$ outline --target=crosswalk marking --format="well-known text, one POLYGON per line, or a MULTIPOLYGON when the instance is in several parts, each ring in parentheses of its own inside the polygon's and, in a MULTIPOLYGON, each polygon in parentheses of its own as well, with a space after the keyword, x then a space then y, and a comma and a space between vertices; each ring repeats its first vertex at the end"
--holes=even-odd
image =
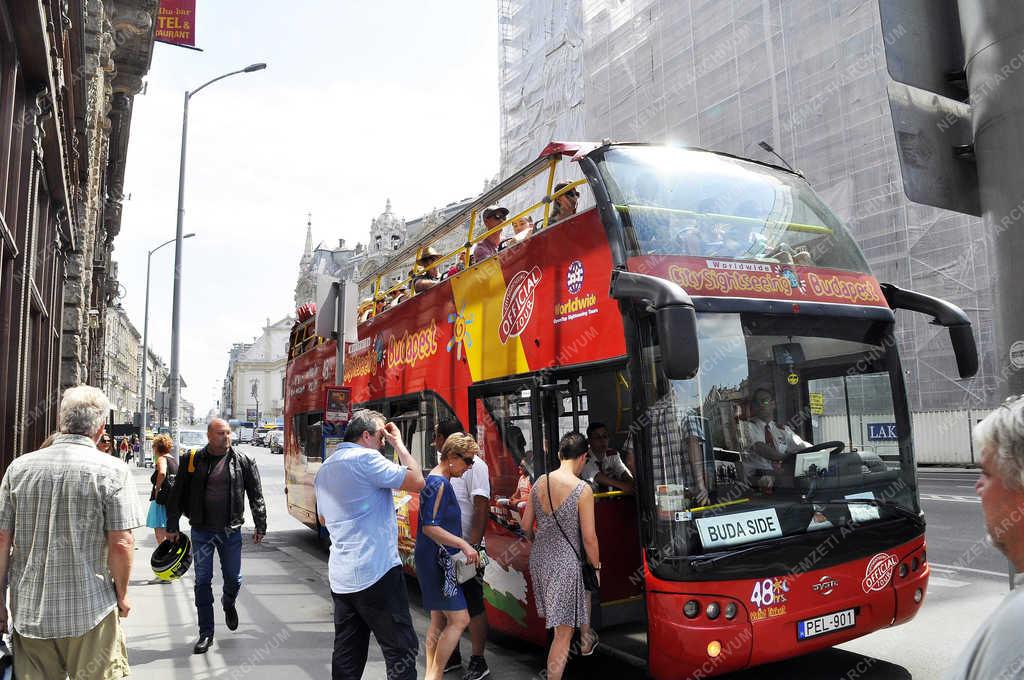
POLYGON ((929 587, 936 587, 959 588, 969 585, 969 582, 937 576, 933 573, 929 579, 929 587))
POLYGON ((922 493, 919 497, 923 500, 946 501, 968 503, 981 503, 980 498, 976 496, 968 496, 944 494, 926 494, 922 493))

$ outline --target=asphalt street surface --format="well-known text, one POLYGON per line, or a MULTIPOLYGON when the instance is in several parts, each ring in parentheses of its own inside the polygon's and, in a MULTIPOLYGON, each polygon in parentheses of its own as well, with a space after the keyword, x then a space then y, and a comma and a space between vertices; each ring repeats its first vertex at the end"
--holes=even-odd
MULTIPOLYGON (((240 446, 259 463, 269 515, 269 532, 263 546, 253 546, 247 535, 243 566, 246 581, 238 603, 243 625, 235 638, 219 631, 216 646, 204 657, 189 656, 196 616, 191 606, 192 574, 169 586, 151 586, 137 602, 133 617, 159 616, 158 608, 171 608, 179 618, 169 629, 141 626, 135 618, 126 623, 129 652, 135 674, 146 678, 179 677, 186 671, 193 677, 328 678, 333 634, 326 552, 312 532, 286 513, 282 456, 270 454, 268 448, 240 446), (248 618, 259 632, 243 643, 248 618), (172 645, 175 650, 164 654, 157 647, 172 645), (273 654, 261 654, 259 650, 272 648, 273 654)), ((928 470, 918 472, 927 523, 928 555, 933 571, 925 604, 913 622, 881 631, 826 651, 724 677, 747 680, 799 677, 804 680, 842 678, 870 679, 941 678, 988 612, 995 608, 1008 591, 1007 561, 984 540, 981 506, 974 492, 975 470, 928 470)), ((489 641, 487 656, 494 679, 535 678, 544 666, 544 651, 514 640, 498 638, 489 641)), ((612 657, 600 654, 572 661, 567 678, 613 677, 619 680, 645 677, 643 672, 612 657)), ((420 607, 415 579, 408 579, 414 622, 422 640, 429 618, 420 607)), ((365 678, 386 678, 379 650, 373 640, 365 678)), ((141 556, 132 575, 142 581, 153 539, 139 531, 141 556)), ((148 496, 148 470, 138 470, 136 480, 148 496)), ((462 641, 463 657, 468 659, 468 636, 462 641)), ((220 587, 219 569, 215 569, 215 595, 220 587)))

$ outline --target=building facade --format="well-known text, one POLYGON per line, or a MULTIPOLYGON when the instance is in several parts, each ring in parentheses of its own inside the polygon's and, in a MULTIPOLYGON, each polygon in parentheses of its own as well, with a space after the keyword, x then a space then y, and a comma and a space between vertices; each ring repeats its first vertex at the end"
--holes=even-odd
POLYGON ((146 364, 147 375, 146 380, 146 394, 147 428, 155 430, 158 426, 169 426, 169 419, 166 412, 168 406, 169 384, 169 368, 162 358, 153 352, 152 348, 147 348, 148 360, 146 364))
POLYGON ((106 308, 115 299, 117 286, 109 266, 112 243, 120 228, 122 189, 133 100, 151 63, 157 0, 70 0, 61 3, 12 0, 0 5, 0 374, 0 471, 15 456, 32 449, 56 426, 56 413, 62 388, 82 383, 102 385, 106 308))
POLYGON ((103 348, 104 354, 102 388, 110 401, 113 414, 113 424, 133 424, 138 422, 141 394, 141 369, 139 361, 141 353, 141 335, 129 319, 123 307, 119 305, 107 308, 103 348))
POLYGON ((274 323, 268 319, 260 337, 239 352, 232 368, 232 388, 231 411, 226 417, 261 422, 273 422, 284 415, 284 384, 289 334, 296 319, 289 315, 274 323))
POLYGON ((850 227, 879 280, 944 298, 962 307, 971 317, 981 356, 981 368, 973 380, 959 381, 947 334, 921 315, 901 314, 897 329, 911 408, 916 411, 983 408, 995 404, 996 388, 990 254, 980 219, 911 203, 904 193, 887 92, 886 43, 903 38, 908 26, 883 35, 877 2, 797 0, 695 0, 686 3, 673 0, 499 0, 502 177, 527 164, 552 139, 668 142, 779 162, 758 146, 764 140, 804 174, 814 189, 850 227))
MULTIPOLYGON (((308 221, 304 252, 300 260, 295 296, 295 307, 310 303, 320 304, 325 298, 333 282, 341 280, 357 282, 387 262, 391 256, 465 207, 473 198, 466 198, 435 209, 424 215, 408 221, 393 214, 391 199, 387 199, 384 211, 371 220, 368 247, 359 242, 352 248, 348 248, 344 239, 339 239, 338 248, 331 248, 321 244, 313 248, 312 224, 308 221)), ((450 251, 464 243, 464 234, 456 234, 434 246, 441 250, 450 251)), ((383 283, 390 286, 407 276, 408 272, 395 272, 383 283)), ((361 292, 364 297, 370 294, 369 289, 361 292)), ((494 180, 489 180, 485 187, 493 184, 494 180)))

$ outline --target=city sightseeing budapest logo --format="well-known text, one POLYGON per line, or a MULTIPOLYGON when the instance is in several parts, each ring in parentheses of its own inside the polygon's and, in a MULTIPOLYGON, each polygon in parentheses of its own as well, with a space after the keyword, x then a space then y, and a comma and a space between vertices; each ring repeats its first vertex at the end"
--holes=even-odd
POLYGON ((889 583, 894 569, 898 562, 896 557, 887 553, 879 553, 872 557, 867 566, 862 584, 863 591, 866 593, 873 591, 882 591, 889 583))
POLYGON ((502 304, 502 310, 499 328, 499 338, 503 345, 511 338, 519 336, 526 327, 532 317, 533 310, 535 306, 535 293, 543 274, 539 267, 534 266, 530 271, 522 270, 513 276, 507 287, 502 304))

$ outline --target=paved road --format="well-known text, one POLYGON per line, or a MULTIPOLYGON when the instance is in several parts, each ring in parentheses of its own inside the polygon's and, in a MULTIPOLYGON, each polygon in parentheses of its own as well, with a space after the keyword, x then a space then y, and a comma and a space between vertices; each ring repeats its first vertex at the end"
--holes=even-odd
MULTIPOLYGON (((204 658, 188 653, 196 632, 191 604, 191 575, 171 586, 142 586, 147 575, 143 558, 137 561, 133 595, 136 608, 126 626, 131 659, 138 675, 147 678, 207 677, 288 678, 292 680, 327 677, 332 640, 331 605, 326 577, 326 552, 318 545, 315 535, 287 514, 283 486, 282 459, 264 448, 244 447, 260 465, 270 517, 268 538, 263 547, 247 544, 243 565, 247 580, 239 604, 242 626, 234 634, 219 630, 216 645, 204 658)), ((977 472, 921 470, 922 501, 928 520, 928 552, 934 571, 926 603, 917 619, 897 628, 881 631, 825 652, 729 676, 734 680, 764 680, 798 677, 808 680, 856 677, 865 680, 941 677, 987 611, 991 611, 1007 592, 1006 560, 982 540, 981 508, 972 491, 977 472)), ((487 652, 494 679, 535 678, 545 662, 541 651, 512 640, 491 641, 487 652)), ((603 655, 574 662, 568 678, 611 677, 622 680, 644 677, 636 669, 603 655)), ((422 640, 428 618, 419 607, 415 581, 410 580, 414 620, 422 640)), ((366 678, 385 678, 379 652, 371 643, 371 658, 366 678)), ((146 536, 140 555, 148 558, 154 539, 146 536)), ((148 472, 137 471, 140 487, 148 472)))

